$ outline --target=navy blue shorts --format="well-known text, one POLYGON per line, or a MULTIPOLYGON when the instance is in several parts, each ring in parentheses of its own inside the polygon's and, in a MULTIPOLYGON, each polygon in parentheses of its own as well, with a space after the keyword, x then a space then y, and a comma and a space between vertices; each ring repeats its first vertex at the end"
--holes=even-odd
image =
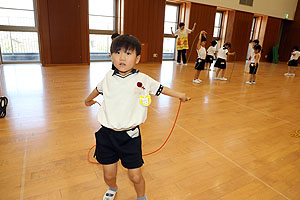
POLYGON ((197 58, 197 61, 195 65, 195 69, 198 70, 204 70, 205 64, 205 60, 203 59, 197 58))
POLYGON ((255 66, 255 63, 250 63, 250 64, 249 68, 250 66, 249 74, 256 74, 257 73, 258 65, 257 63, 255 66))
POLYGON ((129 130, 125 131, 116 131, 102 126, 95 134, 96 140, 96 147, 94 156, 99 163, 104 165, 116 163, 120 159, 123 166, 128 169, 133 169, 138 168, 142 166, 144 162, 142 157, 141 138, 139 126, 129 130))
POLYGON ((298 65, 298 60, 291 60, 288 62, 288 66, 295 67, 299 66, 298 65))
POLYGON ((214 66, 215 67, 217 67, 221 69, 226 69, 226 60, 224 59, 218 58, 214 66))

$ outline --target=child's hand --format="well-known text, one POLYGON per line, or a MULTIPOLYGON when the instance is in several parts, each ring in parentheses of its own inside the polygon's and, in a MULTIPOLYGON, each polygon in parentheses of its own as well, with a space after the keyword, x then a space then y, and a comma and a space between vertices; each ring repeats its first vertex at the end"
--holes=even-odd
POLYGON ((185 102, 191 100, 191 98, 186 96, 186 94, 182 93, 181 97, 179 98, 181 102, 185 102))
POLYGON ((85 105, 87 106, 91 106, 97 102, 95 100, 91 100, 89 101, 85 100, 85 105))

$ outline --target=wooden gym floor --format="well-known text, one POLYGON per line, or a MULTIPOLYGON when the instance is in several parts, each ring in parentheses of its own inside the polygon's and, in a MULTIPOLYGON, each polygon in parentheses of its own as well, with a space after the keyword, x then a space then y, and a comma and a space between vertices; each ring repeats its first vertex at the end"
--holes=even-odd
MULTIPOLYGON (((286 64, 261 63, 258 72, 257 85, 246 85, 247 75, 244 71, 245 62, 236 63, 231 82, 213 81, 213 72, 201 72, 202 83, 198 85, 191 83, 194 72, 192 63, 187 66, 176 66, 175 62, 167 61, 160 64, 140 64, 137 68, 159 81, 164 85, 180 91, 185 91, 193 100, 183 104, 175 130, 168 143, 160 152, 144 158, 145 162, 143 173, 146 180, 146 193, 149 200, 220 200, 255 200, 269 200, 300 199, 300 139, 289 136, 300 128, 300 70, 297 77, 285 77, 286 64)), ((37 64, 9 65, 0 66, 1 78, 1 95, 6 95, 9 99, 6 118, 0 119, 0 199, 6 200, 15 199, 25 200, 42 199, 101 199, 107 188, 104 183, 101 166, 87 163, 87 152, 95 143, 94 132, 98 130, 99 124, 96 117, 98 105, 89 108, 84 106, 84 99, 95 87, 111 66, 110 62, 91 63, 91 66, 68 66, 42 67, 37 64)), ((162 95, 153 99, 146 123, 142 125, 143 151, 147 153, 157 149, 164 141, 170 132, 179 104, 179 100, 162 95)), ((116 200, 135 200, 135 192, 124 168, 119 167, 118 176, 119 191, 116 200)), ((230 74, 233 64, 228 65, 227 78, 230 74)))

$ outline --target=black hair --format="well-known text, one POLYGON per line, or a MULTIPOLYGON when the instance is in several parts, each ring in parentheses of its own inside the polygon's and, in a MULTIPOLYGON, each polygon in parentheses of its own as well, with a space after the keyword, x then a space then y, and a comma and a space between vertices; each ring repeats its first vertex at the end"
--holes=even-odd
POLYGON ((225 44, 224 42, 223 48, 226 48, 227 45, 230 49, 231 47, 231 43, 230 42, 226 42, 225 44))
POLYGON ((132 51, 136 50, 136 54, 137 56, 141 54, 141 45, 139 41, 136 37, 132 36, 133 35, 123 34, 125 35, 121 35, 114 39, 112 42, 110 49, 111 54, 114 53, 115 53, 120 50, 123 49, 126 51, 128 50, 132 50, 132 51))
POLYGON ((203 35, 202 34, 201 41, 202 43, 203 41, 206 42, 207 40, 205 36, 203 35))
POLYGON ((212 46, 215 46, 217 43, 216 39, 215 41, 214 39, 211 43, 212 46))
POLYGON ((252 48, 254 48, 254 50, 259 50, 259 53, 262 49, 261 45, 256 45, 252 48))
POLYGON ((293 46, 292 49, 293 51, 295 49, 297 52, 299 48, 298 47, 298 46, 293 46))
POLYGON ((113 33, 111 36, 111 38, 112 40, 121 35, 118 33, 113 33))
POLYGON ((251 42, 258 44, 259 44, 259 40, 257 39, 256 39, 251 42))
POLYGON ((185 26, 185 25, 182 21, 179 25, 179 27, 185 26))

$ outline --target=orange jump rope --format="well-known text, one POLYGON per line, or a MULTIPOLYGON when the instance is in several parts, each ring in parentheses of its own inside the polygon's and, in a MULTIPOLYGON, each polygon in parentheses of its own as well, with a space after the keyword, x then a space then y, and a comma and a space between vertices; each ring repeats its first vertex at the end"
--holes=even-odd
MULTIPOLYGON (((169 139, 172 134, 176 124, 179 114, 181 106, 181 100, 180 102, 176 116, 176 117, 171 130, 168 136, 164 142, 159 148, 154 151, 150 153, 145 154, 142 156, 146 156, 151 155, 161 150, 165 145, 169 139)), ((92 150, 96 145, 93 146, 89 149, 87 159, 89 163, 95 164, 99 164, 100 163, 90 160, 90 156, 89 158, 90 153, 92 150)), ((97 105, 98 103, 100 107, 101 105, 100 103, 96 101, 97 105)))

